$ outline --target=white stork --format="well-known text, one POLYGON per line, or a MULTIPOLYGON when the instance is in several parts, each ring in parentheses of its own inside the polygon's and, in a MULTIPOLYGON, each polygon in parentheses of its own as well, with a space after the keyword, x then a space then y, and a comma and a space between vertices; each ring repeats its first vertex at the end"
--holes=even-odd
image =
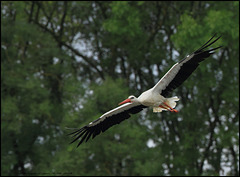
POLYGON ((201 47, 197 50, 172 66, 170 70, 166 73, 154 87, 144 92, 138 97, 130 96, 125 100, 119 104, 120 106, 107 112, 100 117, 96 120, 91 122, 87 125, 69 134, 69 135, 73 135, 74 139, 71 143, 72 143, 79 139, 80 141, 77 146, 81 145, 84 140, 87 142, 92 135, 92 139, 112 126, 120 123, 126 119, 130 118, 130 114, 135 114, 141 111, 145 108, 149 107, 153 107, 153 112, 162 112, 162 110, 174 112, 179 112, 174 109, 176 103, 179 99, 177 96, 169 98, 166 97, 169 93, 182 84, 191 74, 198 66, 201 61, 213 54, 215 50, 223 46, 203 51, 205 49, 217 41, 220 37, 212 41, 216 34, 201 47))

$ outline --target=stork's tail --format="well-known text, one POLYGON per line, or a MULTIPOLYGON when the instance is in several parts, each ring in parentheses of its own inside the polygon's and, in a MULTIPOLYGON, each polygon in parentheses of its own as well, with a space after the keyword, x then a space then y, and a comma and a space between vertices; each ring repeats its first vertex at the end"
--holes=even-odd
POLYGON ((167 98, 165 102, 166 104, 167 105, 161 104, 160 106, 162 107, 153 107, 153 112, 162 112, 164 109, 164 111, 168 111, 169 109, 165 106, 168 105, 172 108, 176 107, 176 103, 177 105, 176 101, 179 101, 179 98, 177 96, 173 96, 175 97, 167 98))

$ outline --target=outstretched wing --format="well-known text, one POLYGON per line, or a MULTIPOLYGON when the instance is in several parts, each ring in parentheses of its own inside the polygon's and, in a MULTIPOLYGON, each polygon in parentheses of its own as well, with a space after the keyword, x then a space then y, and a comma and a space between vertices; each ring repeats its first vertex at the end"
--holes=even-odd
POLYGON ((100 133, 105 131, 112 126, 120 123, 126 119, 130 118, 131 115, 129 114, 135 114, 143 110, 143 109, 147 107, 138 103, 126 103, 102 115, 101 117, 85 126, 69 134, 70 135, 75 138, 71 143, 72 143, 79 139, 80 141, 77 146, 78 147, 85 139, 86 143, 92 135, 92 139, 93 138, 100 134, 100 133))
POLYGON ((221 36, 211 42, 211 40, 215 37, 216 33, 214 36, 201 47, 190 55, 180 61, 174 65, 172 67, 160 80, 153 88, 153 90, 159 92, 162 96, 166 97, 169 93, 182 84, 192 73, 198 66, 200 62, 207 58, 214 53, 214 51, 223 46, 218 47, 208 50, 204 51, 204 49, 205 49, 217 41, 221 36))

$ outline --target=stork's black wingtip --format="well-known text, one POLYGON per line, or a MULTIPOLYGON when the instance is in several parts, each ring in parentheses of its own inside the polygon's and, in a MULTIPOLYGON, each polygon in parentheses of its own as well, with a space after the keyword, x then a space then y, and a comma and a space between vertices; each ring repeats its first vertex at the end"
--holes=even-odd
POLYGON ((81 142, 79 143, 78 144, 76 148, 77 148, 83 143, 81 142))
POLYGON ((215 34, 211 37, 214 38, 217 34, 218 33, 213 33, 215 34))

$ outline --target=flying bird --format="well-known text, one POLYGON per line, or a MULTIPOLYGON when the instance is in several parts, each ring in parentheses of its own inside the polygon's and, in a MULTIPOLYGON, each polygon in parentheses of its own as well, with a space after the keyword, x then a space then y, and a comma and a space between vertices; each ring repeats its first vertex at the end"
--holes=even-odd
POLYGON ((177 113, 178 111, 174 109, 179 98, 176 96, 168 98, 167 96, 176 88, 180 86, 191 74, 198 66, 200 62, 207 58, 214 53, 214 51, 218 49, 222 46, 207 50, 204 50, 210 46, 218 40, 221 36, 213 40, 216 34, 202 46, 197 50, 180 61, 173 65, 169 71, 164 75, 154 87, 144 92, 138 97, 131 95, 125 100, 120 103, 118 107, 107 112, 97 119, 91 122, 87 125, 69 134, 75 139, 70 143, 80 140, 77 147, 83 143, 88 141, 90 137, 94 138, 102 132, 104 132, 109 128, 115 125, 120 123, 126 119, 130 118, 131 114, 135 114, 143 110, 144 108, 151 107, 153 108, 153 112, 169 111, 177 113))

